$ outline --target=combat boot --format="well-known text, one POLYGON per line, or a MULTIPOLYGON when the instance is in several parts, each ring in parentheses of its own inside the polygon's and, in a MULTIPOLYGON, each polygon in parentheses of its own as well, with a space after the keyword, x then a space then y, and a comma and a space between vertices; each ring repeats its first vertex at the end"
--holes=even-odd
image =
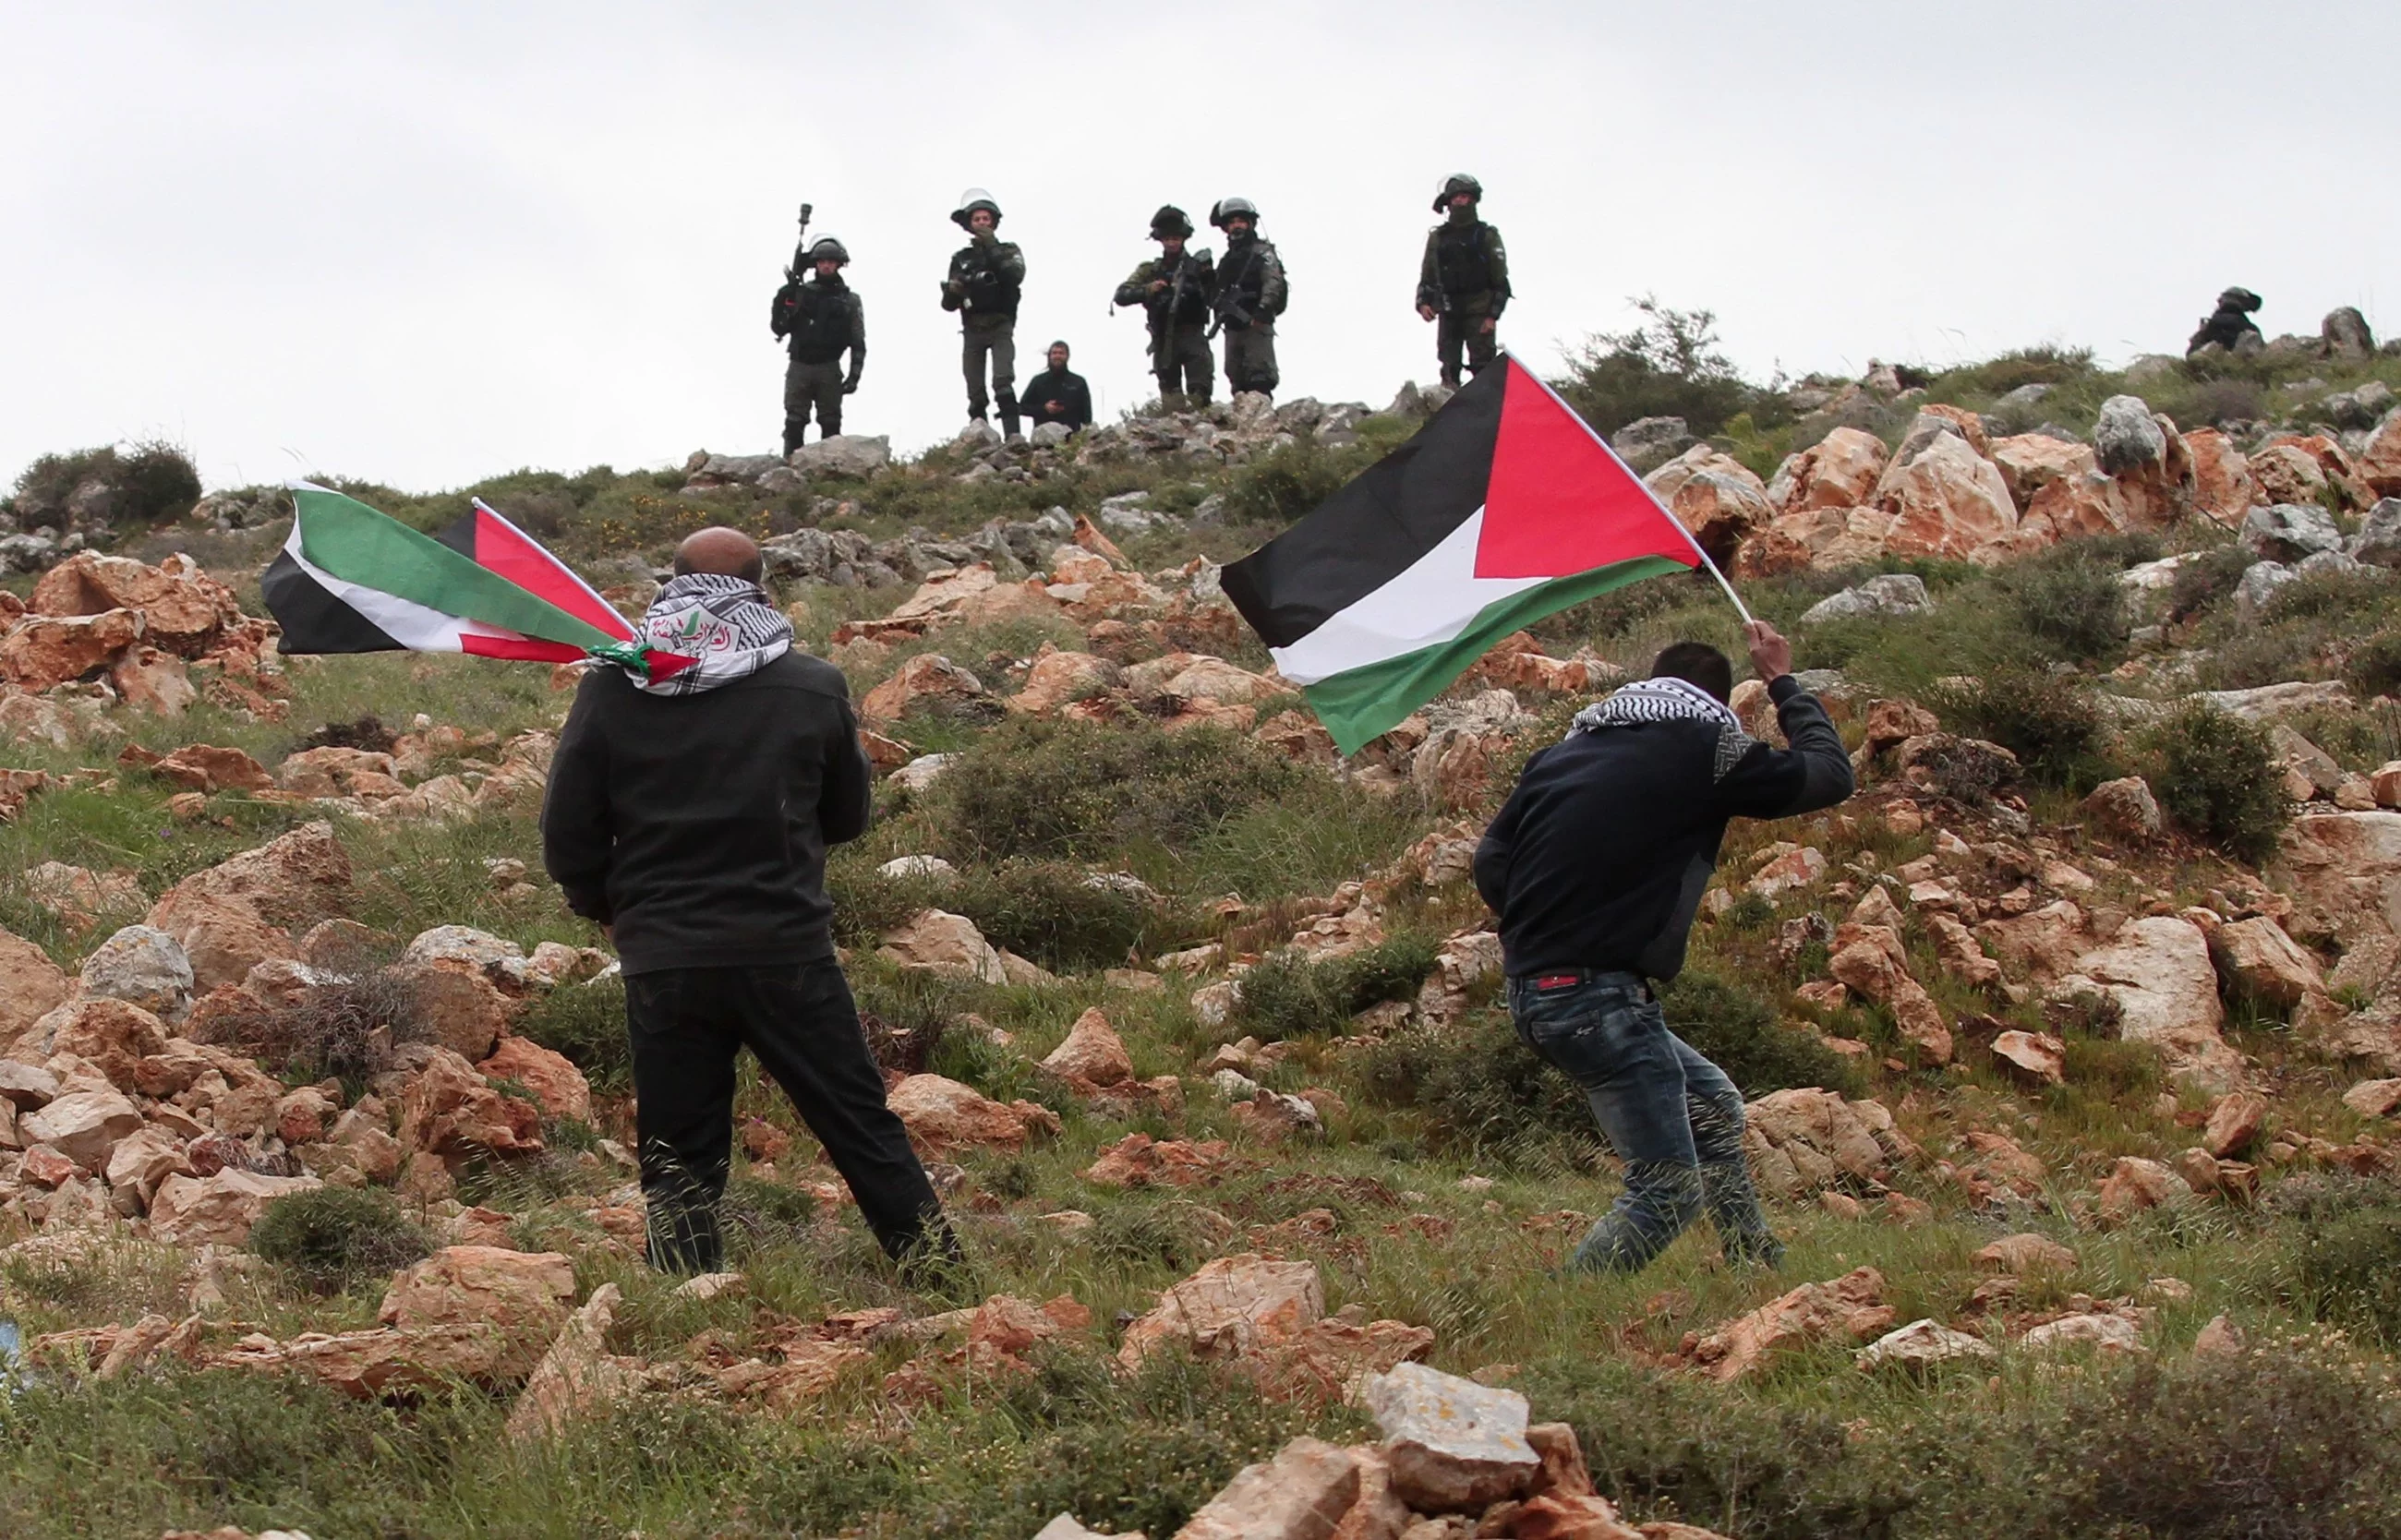
POLYGON ((1004 440, 1011 443, 1022 443, 1022 418, 1019 413, 1006 410, 1001 413, 1004 440))

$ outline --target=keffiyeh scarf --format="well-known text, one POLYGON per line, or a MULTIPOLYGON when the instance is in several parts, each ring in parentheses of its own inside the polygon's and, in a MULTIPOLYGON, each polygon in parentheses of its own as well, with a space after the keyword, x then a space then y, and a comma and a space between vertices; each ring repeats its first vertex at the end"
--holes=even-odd
POLYGON ((1754 743, 1733 711, 1697 686, 1678 678, 1661 677, 1629 683, 1579 712, 1572 720, 1571 735, 1611 728, 1680 721, 1704 721, 1720 729, 1713 769, 1714 779, 1723 779, 1754 743))
POLYGON ((789 619, 769 603, 759 585, 731 575, 695 573, 675 576, 660 590, 638 626, 638 641, 654 650, 697 660, 693 665, 657 681, 629 670, 638 688, 658 695, 690 695, 716 688, 753 674, 790 650, 793 633, 789 619))

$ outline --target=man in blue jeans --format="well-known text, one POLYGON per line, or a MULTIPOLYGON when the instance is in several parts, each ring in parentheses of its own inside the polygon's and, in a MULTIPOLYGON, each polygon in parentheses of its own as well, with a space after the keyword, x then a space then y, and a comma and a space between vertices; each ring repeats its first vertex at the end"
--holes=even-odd
POLYGON ((1732 817, 1783 818, 1835 806, 1854 789, 1849 759, 1819 703, 1790 675, 1790 645, 1763 621, 1746 632, 1752 665, 1768 686, 1789 749, 1749 739, 1729 706, 1733 666, 1722 651, 1701 643, 1675 643, 1657 655, 1650 679, 1628 685, 1578 714, 1564 742, 1535 754, 1479 846, 1474 865, 1478 890, 1499 917, 1510 1005, 1519 1038, 1584 1087, 1599 1125, 1626 1166, 1626 1190, 1574 1252, 1577 1271, 1639 1272, 1706 1208, 1729 1259, 1774 1265, 1781 1249, 1766 1225, 1744 1160, 1742 1093, 1720 1069, 1669 1030, 1652 986, 1681 971, 1689 931, 1732 817))

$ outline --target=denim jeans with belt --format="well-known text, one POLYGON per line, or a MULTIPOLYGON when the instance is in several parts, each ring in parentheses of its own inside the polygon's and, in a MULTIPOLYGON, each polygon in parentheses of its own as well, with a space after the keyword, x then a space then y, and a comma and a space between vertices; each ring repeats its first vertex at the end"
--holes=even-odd
POLYGON ((1782 1250, 1766 1225, 1744 1158, 1742 1094, 1722 1070, 1668 1029, 1661 1007, 1645 980, 1633 973, 1579 973, 1518 976, 1509 982, 1509 1002, 1516 1031, 1530 1050, 1574 1080, 1585 1092, 1597 1123, 1625 1164, 1625 1190, 1576 1249, 1571 1264, 1577 1271, 1636 1272, 1650 1263, 1706 1207, 1729 1261, 1776 1263, 1782 1250))

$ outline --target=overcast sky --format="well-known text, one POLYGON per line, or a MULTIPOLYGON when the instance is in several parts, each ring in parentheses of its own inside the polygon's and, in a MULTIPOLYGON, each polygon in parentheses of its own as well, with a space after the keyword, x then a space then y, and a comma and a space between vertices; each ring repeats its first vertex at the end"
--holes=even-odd
POLYGON ((1158 204, 1252 197, 1294 279, 1279 343, 1286 395, 1384 402, 1404 378, 1433 378, 1433 334, 1410 305, 1434 188, 1454 168, 1481 176, 1516 280, 1502 340, 1546 370, 1588 333, 1626 325, 1630 294, 1716 310, 1725 348, 1750 373, 1860 370, 1871 357, 1943 363, 2046 339, 2093 346, 2107 360, 2176 348, 2230 281, 2261 292, 2268 332, 2310 331, 2339 303, 2401 328, 2401 203, 2371 75, 2401 53, 2401 7, 2390 4, 1923 6, 1515 4, 830 5, 0 3, 0 482, 42 452, 159 435, 188 445, 212 487, 322 470, 432 490, 514 468, 632 467, 776 445, 783 359, 765 324, 802 199, 851 247, 871 347, 846 426, 913 450, 965 421, 955 320, 936 304, 962 187, 991 188, 1028 258, 1020 371, 1053 334, 1067 337, 1107 416, 1150 394, 1139 314, 1107 310, 1158 204))

